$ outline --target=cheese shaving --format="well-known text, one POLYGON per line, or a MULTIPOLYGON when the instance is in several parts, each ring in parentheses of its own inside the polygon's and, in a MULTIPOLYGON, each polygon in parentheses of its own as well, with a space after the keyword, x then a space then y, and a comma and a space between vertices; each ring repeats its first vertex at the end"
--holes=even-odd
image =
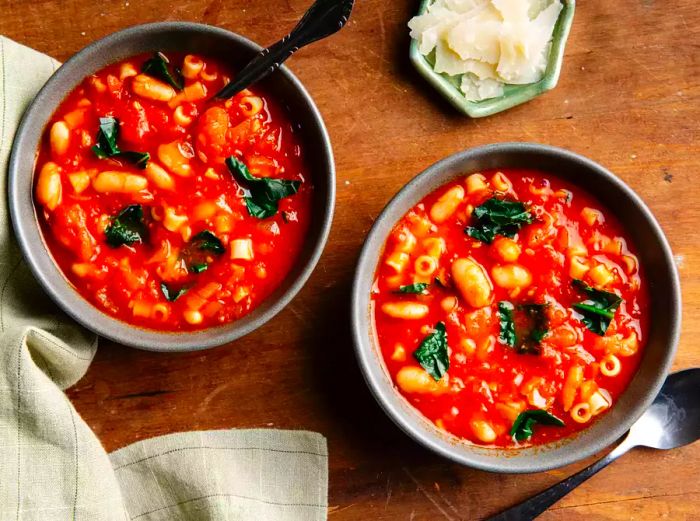
POLYGON ((424 14, 413 18, 409 23, 411 37, 418 42, 419 51, 430 59, 436 72, 455 77, 466 98, 472 102, 502 96, 505 84, 529 84, 541 80, 546 69, 554 28, 563 7, 560 0, 435 0, 424 14))

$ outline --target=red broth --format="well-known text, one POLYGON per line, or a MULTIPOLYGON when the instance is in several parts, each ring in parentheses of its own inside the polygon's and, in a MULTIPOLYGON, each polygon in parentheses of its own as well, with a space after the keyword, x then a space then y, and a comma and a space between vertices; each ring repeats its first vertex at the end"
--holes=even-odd
POLYGON ((175 78, 175 68, 182 68, 183 91, 140 71, 151 55, 141 55, 110 66, 85 79, 58 108, 47 127, 37 163, 36 201, 46 241, 56 262, 78 291, 99 309, 112 316, 135 325, 158 330, 193 330, 231 322, 249 313, 282 283, 300 253, 311 217, 312 188, 297 127, 277 101, 256 89, 245 91, 226 101, 213 98, 234 74, 226 64, 212 58, 171 53, 168 68, 175 78), (246 193, 223 162, 231 155, 245 164, 253 177, 298 181, 298 191, 280 199, 276 214, 260 219, 247 210, 246 193), (144 170, 126 155, 99 158, 93 148, 97 143, 101 117, 118 119, 119 132, 116 144, 120 150, 151 154, 144 170), (122 209, 139 204, 145 228, 135 242, 110 245, 106 239, 122 209))
POLYGON ((401 394, 439 428, 478 444, 501 447, 514 447, 551 442, 583 429, 612 406, 635 374, 646 338, 649 303, 646 283, 633 248, 621 224, 588 193, 539 171, 509 169, 462 177, 432 192, 401 219, 391 232, 380 260, 372 293, 373 314, 377 337, 388 369, 401 394), (511 239, 498 234, 491 244, 466 234, 465 228, 480 223, 473 210, 492 198, 522 202, 533 218, 532 224, 524 224, 511 239), (603 336, 590 331, 573 305, 587 300, 587 294, 572 284, 574 279, 623 298, 603 336), (445 325, 450 365, 446 372, 431 375, 426 365, 419 363, 415 353, 426 338, 435 336, 440 323, 445 325), (531 437, 516 438, 511 431, 521 412, 542 409, 564 422, 564 426, 533 424, 531 437), (499 311, 499 302, 510 302, 517 339, 514 345, 502 328, 508 322, 499 311), (521 305, 545 304, 538 308, 545 333, 536 340, 532 318, 521 305), (420 290, 415 284, 428 284, 420 294, 403 293, 399 290, 420 290))

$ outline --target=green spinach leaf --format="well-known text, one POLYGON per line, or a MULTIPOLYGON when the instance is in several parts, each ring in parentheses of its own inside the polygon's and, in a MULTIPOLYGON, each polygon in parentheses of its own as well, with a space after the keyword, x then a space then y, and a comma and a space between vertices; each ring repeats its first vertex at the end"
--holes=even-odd
POLYGON ((117 141, 119 134, 119 122, 116 118, 110 117, 99 117, 100 124, 95 144, 92 149, 96 156, 101 159, 110 158, 119 158, 134 164, 138 168, 145 169, 150 158, 150 154, 146 152, 125 151, 121 151, 117 145, 117 141))
POLYGON ((533 426, 538 423, 544 425, 548 425, 562 427, 566 424, 560 419, 544 410, 538 409, 524 411, 519 414, 514 423, 510 431, 510 435, 517 441, 523 441, 529 439, 533 434, 533 426))
POLYGON ((249 214, 254 217, 261 219, 267 218, 276 214, 278 210, 278 203, 280 199, 296 194, 301 184, 300 181, 254 177, 249 171, 246 165, 235 157, 231 156, 226 159, 226 165, 234 178, 245 192, 244 197, 249 214))
POLYGON ((128 206, 121 210, 117 216, 113 217, 111 223, 106 227, 105 231, 106 241, 109 246, 116 248, 122 245, 130 245, 136 242, 145 242, 147 238, 147 230, 143 218, 143 210, 141 205, 136 204, 128 206))
POLYGON ((210 230, 205 230, 195 235, 190 242, 190 244, 194 249, 202 251, 209 251, 217 255, 222 255, 225 251, 223 244, 210 230))
POLYGON ((498 302, 498 313, 500 324, 499 342, 514 348, 516 342, 516 337, 515 324, 513 315, 514 307, 511 302, 505 301, 498 302))
POLYGON ((127 161, 131 163, 136 167, 140 169, 145 169, 150 159, 150 154, 146 152, 124 151, 120 153, 116 156, 127 161))
POLYGON ((518 349, 519 353, 539 354, 541 350, 540 345, 541 342, 548 332, 548 321, 546 313, 547 304, 540 304, 531 303, 518 305, 518 309, 523 311, 528 320, 529 326, 528 331, 518 349))
POLYGON ((497 234, 512 238, 519 231, 521 227, 534 221, 533 216, 522 202, 509 201, 492 197, 473 210, 473 224, 465 229, 465 233, 473 238, 488 244, 492 243, 497 234))
POLYGON ((395 293, 412 294, 424 294, 426 291, 429 285, 428 283, 413 283, 415 284, 400 286, 398 290, 395 291, 395 293))
POLYGON ((500 325, 499 342, 509 346, 521 354, 539 354, 541 350, 539 345, 548 331, 547 319, 545 311, 547 304, 523 304, 516 306, 507 301, 500 301, 498 305, 498 313, 500 325))
POLYGON ((438 322, 435 327, 433 332, 425 337, 418 348, 413 354, 416 359, 425 370, 432 376, 435 381, 439 381, 449 368, 449 360, 447 338, 446 328, 444 323, 438 322))
POLYGON ((614 316, 617 309, 622 302, 622 298, 615 294, 594 288, 580 280, 574 279, 571 284, 586 295, 588 299, 582 302, 573 304, 572 307, 582 316, 582 320, 587 328, 594 333, 600 336, 604 336, 614 316))
POLYGON ((173 302, 186 293, 190 289, 184 286, 177 289, 172 288, 167 284, 165 282, 161 282, 160 287, 162 293, 167 300, 173 302))
POLYGON ((169 60, 162 52, 156 52, 153 57, 145 62, 141 69, 143 73, 160 80, 170 85, 177 90, 183 90, 183 83, 176 68, 176 77, 171 74, 168 68, 169 60))
POLYGON ((190 273, 198 274, 207 270, 211 259, 210 252, 218 256, 225 253, 225 249, 222 242, 215 234, 208 230, 203 230, 192 237, 190 241, 182 250, 181 255, 181 259, 185 261, 187 268, 190 273))
POLYGON ((117 119, 112 117, 99 117, 99 128, 96 139, 96 144, 91 148, 98 158, 102 159, 118 155, 120 151, 117 145, 117 141, 119 133, 119 123, 117 119))
POLYGON ((208 268, 208 264, 206 263, 194 263, 189 266, 189 271, 192 273, 198 274, 203 272, 207 270, 208 268))

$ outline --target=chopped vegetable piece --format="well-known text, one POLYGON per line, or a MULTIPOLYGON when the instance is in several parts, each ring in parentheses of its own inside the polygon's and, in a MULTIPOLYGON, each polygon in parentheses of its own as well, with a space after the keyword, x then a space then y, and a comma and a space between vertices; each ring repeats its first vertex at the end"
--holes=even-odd
POLYGON ((96 156, 101 159, 112 158, 120 158, 133 164, 138 168, 145 169, 150 158, 150 154, 146 152, 122 151, 118 148, 117 141, 119 134, 119 122, 116 118, 110 117, 99 117, 100 125, 95 144, 92 149, 96 156))
POLYGON ((414 357, 435 381, 439 381, 449 368, 450 363, 448 353, 447 335, 444 323, 438 322, 435 327, 433 332, 426 337, 414 353, 414 357))
POLYGON ((573 304, 573 308, 582 315, 582 321, 589 330, 600 336, 604 336, 614 316, 617 309, 622 302, 622 298, 615 294, 594 288, 579 279, 573 279, 572 285, 587 295, 588 299, 582 302, 573 304))
POLYGON ((169 301, 173 302, 186 293, 190 289, 187 287, 181 287, 177 289, 171 288, 166 282, 161 282, 160 287, 163 294, 165 298, 169 301))
POLYGON ((514 306, 509 301, 502 301, 498 303, 498 313, 500 325, 499 341, 511 347, 514 347, 516 343, 516 336, 515 325, 513 315, 514 306))
POLYGON ((220 239, 218 239, 210 230, 205 230, 200 232, 193 237, 190 243, 195 249, 202 251, 210 251, 218 255, 224 254, 225 249, 220 239))
POLYGON ((540 343, 548 332, 547 319, 545 314, 546 304, 521 304, 516 307, 508 301, 500 301, 498 305, 498 313, 500 326, 499 341, 515 349, 519 354, 540 354, 540 343), (519 326, 516 328, 516 321, 519 326))
POLYGON ((147 152, 143 152, 125 151, 119 153, 118 157, 127 161, 131 163, 136 167, 140 169, 145 169, 150 158, 150 154, 147 152))
POLYGON ((539 354, 541 350, 540 343, 549 331, 547 317, 545 312, 548 306, 547 304, 539 304, 532 303, 528 304, 522 304, 517 307, 524 312, 529 322, 529 327, 527 333, 523 335, 524 340, 518 350, 519 352, 524 353, 539 354))
POLYGON ((178 70, 175 69, 177 78, 172 75, 168 69, 169 59, 161 52, 156 52, 154 56, 143 64, 142 69, 143 73, 155 78, 161 80, 170 85, 177 90, 183 90, 183 83, 178 70))
POLYGON ((101 159, 117 155, 121 152, 116 144, 119 132, 119 123, 116 118, 108 117, 102 117, 98 119, 100 123, 98 133, 96 139, 96 143, 92 148, 93 152, 101 159))
POLYGON ((257 178, 250 173, 246 165, 234 156, 226 158, 226 165, 233 176, 245 192, 245 200, 248 211, 251 216, 261 219, 271 217, 277 213, 279 199, 296 194, 302 182, 281 179, 257 178))
POLYGON ((190 273, 198 274, 207 270, 211 259, 209 252, 219 256, 226 252, 222 242, 215 234, 208 230, 203 230, 194 236, 182 251, 181 257, 185 262, 190 273))
POLYGON ((429 285, 428 283, 413 283, 415 284, 400 286, 396 293, 415 294, 422 294, 426 293, 426 291, 429 285))
POLYGON ((539 409, 522 411, 516 419, 510 431, 510 435, 517 441, 522 441, 530 439, 533 434, 533 428, 535 424, 549 425, 553 426, 564 427, 565 423, 560 419, 544 410, 539 409))
POLYGON ((208 268, 208 264, 204 263, 196 263, 189 266, 189 271, 192 273, 198 274, 203 272, 207 270, 208 268))
POLYGON ((137 204, 128 206, 121 210, 117 216, 113 218, 111 223, 105 230, 106 241, 109 246, 116 248, 122 245, 130 245, 137 242, 145 242, 147 235, 147 230, 143 218, 143 210, 141 206, 137 204))
POLYGON ((474 209, 473 214, 474 224, 466 228, 465 233, 477 240, 490 244, 498 234, 511 238, 514 237, 521 227, 534 221, 533 216, 522 202, 504 200, 493 197, 474 209))

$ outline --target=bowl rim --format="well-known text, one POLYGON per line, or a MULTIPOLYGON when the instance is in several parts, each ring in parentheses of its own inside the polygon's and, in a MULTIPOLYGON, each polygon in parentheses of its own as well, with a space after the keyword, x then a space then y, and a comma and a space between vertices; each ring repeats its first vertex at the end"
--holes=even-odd
MULTIPOLYGON (((392 197, 375 220, 367 235, 359 255, 353 280, 350 313, 353 342, 356 356, 366 384, 383 411, 401 430, 420 444, 443 457, 464 465, 486 471, 502 473, 531 473, 559 468, 590 456, 610 445, 622 436, 652 403, 661 388, 672 365, 680 335, 682 305, 679 276, 670 246, 659 224, 645 203, 629 186, 607 169, 592 160, 569 150, 544 144, 524 142, 503 142, 474 147, 452 154, 430 165, 407 183, 392 197), (581 164, 584 168, 594 171, 622 192, 644 215, 652 232, 660 242, 664 264, 671 283, 670 291, 672 306, 669 312, 671 319, 666 336, 667 348, 646 392, 630 409, 624 420, 577 450, 566 451, 547 461, 519 462, 515 466, 513 457, 525 450, 532 450, 532 455, 542 454, 549 447, 556 449, 561 443, 573 438, 566 437, 549 444, 520 449, 496 449, 469 443, 435 427, 430 433, 421 425, 430 422, 398 392, 392 379, 388 377, 383 357, 375 355, 373 345, 375 341, 370 308, 362 306, 364 302, 370 303, 362 288, 368 287, 363 283, 370 277, 370 286, 375 276, 378 257, 370 246, 378 240, 382 246, 386 240, 386 232, 380 235, 381 229, 391 217, 394 210, 403 206, 403 199, 409 199, 443 171, 452 169, 452 164, 504 152, 539 154, 581 164), (489 457, 488 461, 469 453, 465 446, 489 457), (439 435, 450 437, 451 441, 440 439, 439 435)), ((432 187, 431 192, 450 181, 444 180, 432 187)), ((580 432, 585 432, 596 424, 592 425, 580 432)))
MULTIPOLYGON (((153 34, 179 32, 183 34, 195 34, 225 39, 256 52, 263 48, 251 40, 229 30, 205 24, 190 22, 156 22, 131 26, 110 34, 91 43, 74 54, 58 68, 39 91, 23 114, 13 141, 8 166, 8 196, 10 213, 14 234, 24 258, 43 290, 74 320, 100 336, 127 346, 149 351, 172 352, 196 351, 220 346, 238 339, 261 327, 288 305, 305 284, 318 263, 328 239, 334 215, 336 192, 336 169, 330 137, 318 108, 301 81, 283 64, 275 74, 280 74, 290 86, 290 90, 297 93, 313 129, 313 133, 318 135, 318 150, 322 157, 323 168, 320 175, 327 181, 327 191, 319 202, 319 226, 315 243, 309 244, 308 260, 299 270, 295 278, 281 294, 268 296, 256 309, 267 303, 267 308, 256 317, 241 323, 248 315, 229 323, 200 330, 167 332, 138 327, 104 313, 77 292, 56 264, 45 244, 38 220, 22 217, 22 210, 29 200, 34 207, 33 195, 28 196, 18 188, 23 166, 27 163, 25 141, 36 132, 43 133, 49 120, 36 112, 45 105, 51 106, 51 114, 58 107, 57 103, 51 103, 49 95, 62 78, 78 73, 85 60, 99 60, 99 54, 115 54, 115 48, 132 39, 139 39, 153 34), (48 273, 38 266, 47 259, 55 269, 48 273)), ((61 98, 61 103, 69 91, 65 91, 61 98)), ((34 156, 36 161, 36 150, 30 150, 34 156)), ((32 180, 35 174, 32 166, 32 180)))

